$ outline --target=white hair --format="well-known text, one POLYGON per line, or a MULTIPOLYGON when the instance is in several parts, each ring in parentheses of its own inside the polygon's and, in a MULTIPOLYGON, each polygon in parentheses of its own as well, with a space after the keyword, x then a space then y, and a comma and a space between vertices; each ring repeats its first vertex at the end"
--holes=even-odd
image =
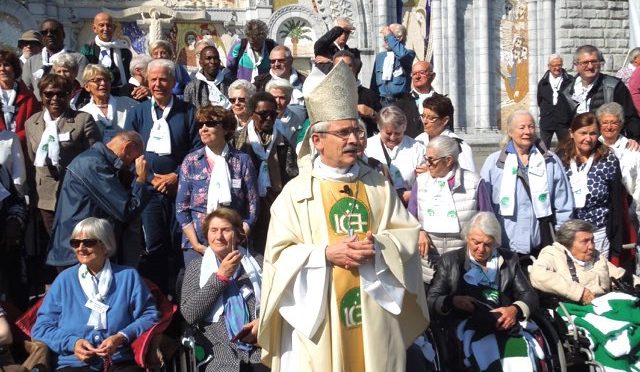
POLYGON ((463 228, 462 232, 465 239, 467 239, 469 233, 475 229, 484 234, 491 237, 495 242, 497 246, 501 246, 502 229, 494 213, 492 212, 477 212, 463 228))
POLYGON ((77 61, 74 56, 69 53, 63 53, 53 58, 52 63, 52 67, 61 67, 73 71, 77 74, 79 66, 77 61))
POLYGON ((131 75, 134 75, 135 69, 139 69, 145 72, 148 65, 153 59, 153 58, 147 55, 142 54, 138 54, 138 55, 133 56, 130 63, 130 71, 131 75))
POLYGON ((433 149, 437 153, 439 157, 452 157, 455 163, 459 162, 458 161, 458 157, 460 153, 460 146, 457 140, 448 136, 440 135, 430 140, 427 145, 427 149, 433 149))
POLYGON ((106 249, 107 256, 111 256, 116 252, 117 246, 113 228, 108 220, 94 217, 89 217, 79 222, 74 228, 71 235, 72 240, 82 234, 87 238, 98 239, 106 249))
POLYGON ((169 75, 175 79, 175 63, 170 60, 164 59, 153 59, 148 63, 147 68, 147 75, 152 69, 157 68, 164 68, 169 74, 169 75))
POLYGON ((552 54, 551 54, 548 59, 548 64, 549 64, 554 60, 558 59, 562 61, 563 61, 563 58, 558 54, 554 54, 556 53, 552 54))
POLYGON ((291 100, 291 98, 293 91, 293 87, 289 81, 280 79, 274 80, 276 79, 272 79, 265 85, 265 91, 270 93, 272 89, 278 89, 284 91, 287 101, 291 100))

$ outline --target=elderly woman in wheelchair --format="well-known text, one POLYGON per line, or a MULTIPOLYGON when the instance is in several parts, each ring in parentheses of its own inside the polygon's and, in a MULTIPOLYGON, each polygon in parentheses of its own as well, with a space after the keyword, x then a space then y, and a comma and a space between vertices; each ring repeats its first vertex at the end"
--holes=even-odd
POLYGON ((611 263, 595 249, 593 237, 594 226, 588 222, 580 220, 570 220, 559 227, 555 243, 542 249, 537 259, 530 269, 530 279, 533 286, 540 291, 562 301, 556 311, 570 325, 569 329, 576 327, 582 333, 587 335, 589 348, 592 352, 588 353, 599 364, 608 371, 640 370, 640 308, 637 295, 638 278, 611 263))
MULTIPOLYGON (((462 342, 465 366, 474 370, 502 370, 535 371, 540 359, 544 359, 544 353, 533 337, 530 328, 535 326, 526 321, 538 305, 538 297, 520 267, 517 254, 499 248, 501 240, 501 227, 494 214, 489 212, 479 212, 471 220, 463 232, 466 240, 466 248, 446 253, 442 256, 441 262, 428 293, 428 302, 431 313, 444 324, 454 325, 456 330, 456 338, 462 342)), ((452 362, 463 358, 450 358, 452 362)))
POLYGON ((268 371, 266 367, 260 363, 260 348, 256 346, 257 323, 262 275, 262 257, 241 246, 245 239, 242 218, 236 211, 228 208, 218 208, 206 217, 203 224, 203 231, 208 241, 208 246, 203 256, 192 261, 186 269, 181 294, 181 312, 187 322, 195 328, 194 340, 206 353, 204 360, 197 365, 197 369, 209 372, 268 371))

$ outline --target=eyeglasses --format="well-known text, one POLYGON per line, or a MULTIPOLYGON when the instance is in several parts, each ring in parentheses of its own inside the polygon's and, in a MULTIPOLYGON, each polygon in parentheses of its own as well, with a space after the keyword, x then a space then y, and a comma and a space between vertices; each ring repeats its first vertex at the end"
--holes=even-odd
POLYGON ((209 121, 198 122, 197 124, 200 129, 203 126, 205 126, 209 128, 214 128, 218 126, 218 125, 222 125, 222 122, 220 121, 209 120, 209 121))
POLYGON ((56 34, 60 32, 60 29, 44 29, 46 30, 41 30, 39 31, 41 35, 54 34, 56 34))
POLYGON ((358 127, 350 127, 352 128, 347 128, 336 131, 324 131, 314 132, 317 133, 324 133, 333 135, 338 137, 342 139, 343 140, 347 140, 353 133, 358 139, 362 139, 364 138, 366 134, 365 130, 362 129, 358 127))
POLYGON ((578 65, 582 67, 588 67, 589 64, 591 64, 594 66, 599 66, 601 62, 597 60, 590 60, 588 61, 576 62, 576 65, 578 65))
POLYGON ((440 160, 446 158, 446 157, 431 158, 426 156, 424 156, 424 160, 426 161, 428 165, 432 166, 437 164, 440 160))
POLYGON ((269 110, 271 111, 253 112, 257 115, 263 120, 265 120, 268 118, 275 118, 277 115, 277 111, 275 110, 269 110))
POLYGON ((99 86, 101 84, 106 84, 110 83, 110 80, 103 78, 95 78, 87 81, 90 82, 99 86))
POLYGON ((236 103, 246 103, 246 98, 242 97, 238 97, 236 98, 229 98, 229 100, 230 102, 235 104, 236 103))
POLYGON ((425 121, 432 123, 436 122, 436 121, 442 117, 438 116, 427 116, 423 114, 422 116, 421 114, 421 118, 425 121))
POLYGON ((619 120, 618 122, 617 120, 615 121, 603 121, 602 120, 601 125, 612 125, 619 126, 621 124, 619 120))
POLYGON ((270 59, 270 63, 273 64, 275 64, 277 62, 283 64, 286 62, 286 59, 270 59))
POLYGON ((52 99, 53 97, 57 97, 61 99, 63 99, 67 98, 68 94, 68 92, 62 91, 43 91, 41 92, 42 96, 43 96, 48 99, 52 99))
POLYGON ((99 240, 95 239, 71 239, 70 242, 70 246, 75 249, 79 248, 82 243, 84 247, 88 248, 92 248, 96 246, 98 244, 99 240))

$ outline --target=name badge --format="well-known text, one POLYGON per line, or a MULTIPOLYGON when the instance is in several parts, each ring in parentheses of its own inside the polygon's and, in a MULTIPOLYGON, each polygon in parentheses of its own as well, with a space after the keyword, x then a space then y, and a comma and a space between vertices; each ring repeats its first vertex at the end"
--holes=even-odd
POLYGON ((245 285, 240 290, 241 294, 244 299, 247 299, 253 292, 253 290, 249 288, 249 287, 245 285))
POLYGON ((62 142, 70 141, 70 132, 65 132, 67 133, 59 133, 58 135, 58 139, 61 143, 62 142))
POLYGON ((241 179, 237 178, 238 179, 232 179, 232 188, 237 189, 241 188, 241 179))
POLYGON ((99 313, 102 314, 106 313, 109 308, 109 305, 107 305, 101 302, 94 299, 89 299, 85 305, 86 307, 99 313))

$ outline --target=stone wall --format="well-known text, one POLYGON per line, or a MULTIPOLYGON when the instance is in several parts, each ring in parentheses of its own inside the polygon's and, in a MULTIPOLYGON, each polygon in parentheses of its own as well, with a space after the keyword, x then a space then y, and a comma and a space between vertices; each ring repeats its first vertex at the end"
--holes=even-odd
POLYGON ((592 0, 588 1, 572 0, 556 0, 556 38, 557 52, 565 57, 565 68, 573 70, 571 63, 573 53, 578 46, 586 44, 592 44, 601 50, 606 61, 602 71, 608 73, 617 71, 623 64, 629 48, 629 2, 620 0, 608 1, 592 0))

